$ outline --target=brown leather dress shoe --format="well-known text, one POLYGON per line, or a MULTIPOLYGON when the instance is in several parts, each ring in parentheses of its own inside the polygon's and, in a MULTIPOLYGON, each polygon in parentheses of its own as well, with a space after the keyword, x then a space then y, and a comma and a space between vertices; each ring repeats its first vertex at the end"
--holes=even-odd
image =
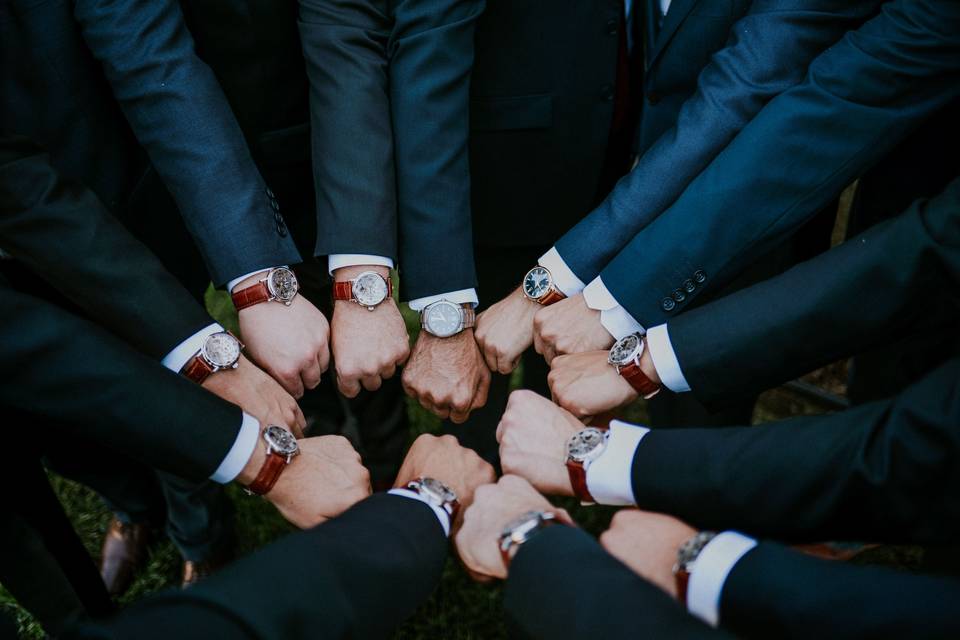
POLYGON ((114 517, 110 521, 104 539, 101 557, 100 573, 110 595, 116 597, 123 595, 131 586, 137 572, 146 561, 150 534, 149 525, 135 523, 127 524, 114 517))
POLYGON ((210 576, 230 563, 234 557, 232 546, 229 550, 215 555, 214 557, 200 561, 194 561, 188 560, 184 561, 181 587, 186 588, 210 576))

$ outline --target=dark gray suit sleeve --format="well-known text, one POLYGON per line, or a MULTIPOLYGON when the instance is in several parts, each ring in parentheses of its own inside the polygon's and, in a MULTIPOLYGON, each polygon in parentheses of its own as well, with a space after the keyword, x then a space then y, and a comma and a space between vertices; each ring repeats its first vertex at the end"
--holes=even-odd
POLYGON ((85 41, 102 65, 112 89, 136 135, 178 205, 189 230, 204 257, 213 281, 218 286, 233 278, 260 268, 300 262, 300 257, 285 228, 275 221, 273 200, 250 155, 243 134, 212 71, 197 56, 176 0, 136 0, 125 2, 102 0, 75 0, 74 11, 85 41))
POLYGON ((399 225, 399 258, 401 294, 407 300, 475 287, 477 283, 474 263, 468 152, 470 81, 473 63, 475 25, 485 6, 485 0, 392 0, 394 27, 391 40, 389 73, 390 105, 394 129, 399 225))
POLYGON ((953 359, 894 398, 827 415, 799 417, 760 426, 701 429, 655 429, 646 434, 635 452, 632 468, 632 486, 638 507, 670 513, 699 527, 717 530, 736 528, 755 535, 808 542, 845 539, 938 544, 955 541, 960 533, 960 359, 953 359))
MULTIPOLYGON (((894 336, 914 331, 929 315, 929 300, 954 300, 960 306, 956 292, 960 290, 960 179, 953 181, 937 198, 916 202, 903 213, 774 278, 684 313, 668 324, 670 339, 684 375, 698 401, 714 406, 732 397, 755 394, 823 365, 879 345, 894 336)), ((957 322, 957 316, 942 321, 957 322)))
POLYGON ((23 138, 0 139, 0 247, 29 268, 36 276, 45 280, 105 327, 156 360, 160 359, 178 344, 213 320, 173 276, 168 273, 149 250, 129 234, 90 191, 61 178, 49 163, 47 155, 23 138))
POLYGON ((591 640, 598 638, 609 640, 642 638, 672 640, 731 638, 725 631, 712 629, 687 613, 671 598, 604 551, 596 540, 578 528, 556 525, 542 532, 521 547, 512 561, 505 591, 504 607, 513 624, 525 637, 540 640, 591 640))
POLYGON ((0 405, 50 419, 48 423, 125 454, 147 465, 195 481, 207 480, 217 469, 237 439, 242 420, 241 410, 128 346, 95 325, 50 303, 14 290, 0 278, 0 380, 0 405))
POLYGON ((879 567, 859 566, 814 558, 772 543, 761 543, 737 562, 724 583, 720 603, 720 625, 742 638, 848 639, 955 638, 960 637, 960 618, 957 614, 957 606, 960 601, 960 579, 919 575, 879 567))
POLYGON ((557 242, 557 249, 570 268, 585 282, 592 280, 632 237, 670 206, 684 189, 762 108, 770 99, 802 81, 810 61, 876 10, 879 0, 850 2, 845 0, 754 0, 747 14, 733 25, 726 47, 714 55, 697 80, 697 91, 683 104, 674 127, 663 135, 640 157, 637 165, 622 179, 600 205, 557 242))
POLYGON ((385 638, 429 596, 439 581, 447 555, 448 542, 433 511, 425 504, 400 496, 377 494, 357 504, 340 516, 313 529, 291 535, 238 562, 195 587, 154 597, 131 607, 112 620, 82 630, 72 638, 203 639, 239 640, 385 638))
POLYGON ((960 96, 960 4, 935 0, 892 0, 884 4, 881 13, 815 59, 804 82, 774 98, 694 180, 672 206, 638 234, 604 269, 600 276, 613 295, 638 322, 648 327, 672 318, 703 293, 717 288, 800 226, 846 186, 908 135, 921 121, 960 96))

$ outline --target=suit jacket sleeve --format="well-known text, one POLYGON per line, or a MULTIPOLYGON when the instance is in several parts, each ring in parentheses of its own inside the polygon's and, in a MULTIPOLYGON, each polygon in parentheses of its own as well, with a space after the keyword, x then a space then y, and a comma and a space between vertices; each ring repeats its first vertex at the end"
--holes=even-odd
POLYGON ((592 280, 632 237, 670 206, 683 190, 763 107, 770 99, 802 81, 811 60, 875 10, 878 1, 847 2, 834 0, 755 0, 746 15, 733 25, 727 46, 715 54, 698 78, 696 92, 683 104, 674 127, 658 139, 639 159, 638 163, 597 208, 558 241, 557 248, 567 264, 584 283, 592 280))
POLYGON ((960 534, 960 362, 955 358, 894 398, 827 415, 800 417, 760 426, 705 429, 656 429, 648 432, 634 454, 632 484, 638 507, 670 513, 700 527, 718 530, 736 528, 761 536, 803 541, 831 539, 882 540, 888 542, 946 543, 960 534))
POLYGON ((399 258, 402 294, 409 300, 473 287, 477 285, 473 252, 468 151, 470 80, 473 63, 475 25, 485 6, 484 0, 452 2, 448 0, 404 0, 393 3, 394 30, 391 39, 389 73, 390 105, 394 128, 399 224, 399 258))
POLYGON ((79 632, 76 637, 89 638, 204 639, 212 637, 255 640, 326 638, 384 638, 421 603, 426 600, 439 581, 447 554, 447 540, 433 511, 424 504, 401 496, 377 494, 359 503, 339 517, 313 529, 291 535, 234 564, 189 590, 170 592, 135 605, 112 620, 79 632))
POLYGON ((601 638, 608 639, 658 638, 676 640, 719 638, 730 638, 726 632, 713 629, 686 613, 675 601, 604 551, 597 541, 580 529, 566 526, 552 526, 523 545, 512 561, 505 591, 504 606, 512 624, 526 637, 540 640, 601 638))
POLYGON ((684 374, 698 400, 712 406, 732 397, 754 394, 836 360, 881 344, 891 336, 908 333, 919 325, 929 328, 929 300, 958 299, 956 292, 960 290, 960 178, 933 200, 916 202, 902 214, 871 229, 837 247, 774 278, 684 313, 668 324, 671 341, 684 374))
POLYGON ((773 98, 685 190, 677 201, 642 231, 604 268, 600 277, 617 300, 642 326, 652 326, 670 319, 705 292, 714 290, 795 230, 925 119, 960 95, 960 4, 930 0, 893 0, 884 4, 882 12, 815 59, 803 83, 773 98))
POLYGON ((275 202, 254 164, 241 131, 213 73, 197 56, 176 0, 136 0, 132 2, 110 2, 103 0, 75 0, 74 11, 86 42, 103 67, 108 81, 136 136, 175 199, 190 232, 203 255, 215 285, 260 268, 300 262, 300 257, 285 227, 278 222, 273 207, 275 202))
POLYGON ((931 638, 954 638, 960 636, 960 618, 956 614, 956 606, 960 599, 960 579, 919 575, 883 568, 857 565, 814 558, 772 543, 761 543, 737 562, 724 584, 720 601, 720 625, 743 638, 877 638, 897 639, 919 635, 931 638))
POLYGON ((91 323, 55 305, 12 289, 0 278, 0 379, 0 405, 49 419, 49 423, 120 452, 150 466, 195 481, 206 480, 215 472, 236 440, 243 419, 241 410, 134 350, 91 323))
POLYGON ((100 323, 157 361, 178 344, 211 321, 205 311, 144 246, 130 235, 90 191, 60 178, 43 152, 21 137, 0 140, 0 247, 27 266, 100 323))

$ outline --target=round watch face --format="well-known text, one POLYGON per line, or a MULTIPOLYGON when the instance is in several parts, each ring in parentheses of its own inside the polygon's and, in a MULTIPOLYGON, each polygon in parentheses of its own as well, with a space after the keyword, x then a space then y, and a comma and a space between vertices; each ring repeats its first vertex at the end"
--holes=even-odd
POLYGON ((567 443, 567 453, 569 458, 581 462, 594 459, 602 453, 606 443, 606 436, 604 431, 593 427, 588 427, 571 436, 567 443))
POLYGON ((459 332, 462 326, 462 310, 460 306, 447 301, 440 301, 429 305, 423 310, 423 326, 433 335, 439 337, 449 337, 459 332))
POLYGON ((639 334, 631 334, 620 339, 611 347, 608 357, 608 362, 613 365, 623 366, 632 362, 639 353, 642 346, 642 340, 639 334))
POLYGON ((267 280, 268 289, 273 297, 282 302, 288 303, 296 296, 298 289, 298 284, 296 276, 290 269, 284 268, 276 268, 271 271, 267 280))
POLYGON ((297 441, 294 435, 289 431, 278 426, 270 426, 265 429, 263 435, 264 439, 272 450, 283 456, 290 456, 298 453, 299 449, 297 441))
POLYGON ((420 485, 427 495, 435 500, 438 504, 450 503, 457 500, 457 494, 441 481, 429 477, 425 477, 420 480, 420 485))
POLYGON ((228 368, 233 366, 239 358, 241 351, 241 347, 238 339, 226 332, 218 332, 211 335, 206 339, 202 348, 202 355, 209 363, 219 368, 228 368))
POLYGON ((386 280, 378 274, 373 272, 366 272, 359 275, 354 281, 352 286, 352 290, 354 297, 359 304, 370 307, 378 305, 386 299, 388 291, 386 280))
POLYGON ((533 531, 538 530, 545 522, 555 519, 554 514, 547 512, 533 510, 527 512, 511 521, 503 529, 501 535, 501 548, 505 549, 512 543, 521 543, 527 540, 533 531))
POLYGON ((528 271, 522 282, 523 292, 530 298, 535 300, 539 299, 548 293, 552 285, 552 277, 549 271, 545 268, 541 266, 536 266, 528 271))

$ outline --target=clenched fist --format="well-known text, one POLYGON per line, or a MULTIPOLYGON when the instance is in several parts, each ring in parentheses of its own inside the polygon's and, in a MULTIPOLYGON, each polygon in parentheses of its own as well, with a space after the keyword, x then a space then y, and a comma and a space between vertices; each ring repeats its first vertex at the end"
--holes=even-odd
POLYGON ((534 316, 534 345, 537 352, 544 356, 548 364, 558 355, 610 348, 615 340, 600 322, 600 311, 588 308, 582 293, 539 309, 534 316))
POLYGON ((485 405, 490 381, 490 373, 484 363, 471 329, 466 329, 454 336, 439 338, 421 330, 402 377, 402 382, 405 392, 418 401, 423 407, 444 419, 448 417, 455 423, 463 423, 469 416, 470 412, 485 405))
POLYGON ((273 424, 287 427, 296 437, 302 437, 306 419, 295 400, 278 383, 243 356, 239 357, 238 368, 222 370, 206 378, 202 385, 205 389, 226 400, 241 407, 245 412, 256 418, 263 424, 273 424))
POLYGON ((534 315, 540 307, 537 303, 529 299, 518 288, 505 298, 491 306, 477 317, 476 330, 476 339, 487 365, 491 371, 508 374, 516 368, 522 354, 533 343, 533 323, 534 315))
POLYGON ((617 371, 608 361, 609 351, 588 351, 580 353, 558 356, 552 360, 548 381, 552 396, 556 403, 579 418, 585 418, 598 415, 629 403, 638 398, 638 393, 617 371))
POLYGON ((518 390, 510 395, 506 409, 497 429, 496 436, 500 446, 500 456, 503 472, 523 477, 538 490, 549 495, 573 496, 573 491, 565 464, 567 439, 585 427, 576 418, 550 401, 530 391, 518 390))

